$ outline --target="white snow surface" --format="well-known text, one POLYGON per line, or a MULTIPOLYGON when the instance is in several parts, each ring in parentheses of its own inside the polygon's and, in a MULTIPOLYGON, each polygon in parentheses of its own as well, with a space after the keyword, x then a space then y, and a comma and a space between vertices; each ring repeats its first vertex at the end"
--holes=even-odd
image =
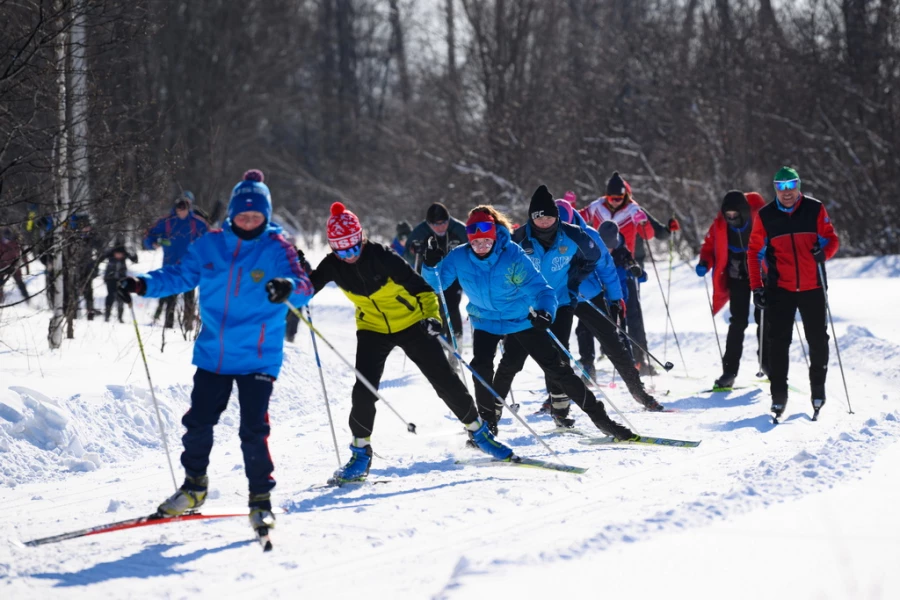
MULTIPOLYGON (((771 425, 767 386, 755 382, 755 341, 749 328, 737 391, 726 394, 702 393, 721 372, 704 283, 693 273, 693 264, 675 263, 670 308, 686 366, 666 329, 666 314, 652 269, 642 292, 651 352, 677 364, 673 372, 653 379, 657 398, 677 413, 646 413, 618 386, 604 390, 641 433, 703 441, 698 448, 583 446, 574 435, 545 438, 566 463, 590 468, 584 476, 513 467, 462 467, 453 461, 480 455, 464 448, 463 430, 411 362, 398 349, 389 358, 380 390, 402 415, 419 426, 415 436, 387 409, 380 405, 372 442, 377 455, 369 478, 386 484, 320 489, 337 465, 309 332, 302 325, 295 344, 286 344, 285 364, 272 399, 270 448, 276 466, 274 500, 289 512, 278 518, 274 552, 263 554, 244 519, 177 523, 127 530, 36 547, 16 543, 150 513, 173 489, 146 374, 127 307, 125 324, 78 320, 75 336, 56 351, 47 350, 48 313, 41 298, 0 311, 0 525, 0 598, 389 598, 673 597, 678 598, 900 598, 900 514, 896 509, 900 488, 900 408, 897 391, 900 327, 895 300, 900 294, 900 257, 839 259, 829 263, 830 298, 853 410, 850 414, 832 344, 827 403, 818 422, 811 422, 809 395, 792 392, 782 425, 771 425)), ((135 308, 172 459, 180 483, 180 417, 188 407, 192 388, 191 343, 169 330, 162 350, 162 329, 150 323, 156 300, 136 298, 135 308)), ((210 468, 210 509, 245 505, 246 485, 238 435, 236 396, 217 426, 210 468)), ((313 299, 315 325, 351 361, 356 353, 353 309, 333 285, 313 299)), ((348 459, 350 391, 355 378, 330 350, 319 346, 343 461, 348 459)), ((541 372, 530 360, 512 388, 530 425, 539 431, 550 429, 549 417, 533 415, 544 398, 541 372)), ((522 455, 552 459, 518 422, 505 415, 500 438, 522 455)), ((808 390, 804 355, 795 338, 791 353, 791 385, 808 390)), ((158 266, 159 254, 142 253, 138 269, 158 266)), ((727 309, 716 319, 722 346, 727 328, 727 309)), ((612 377, 608 360, 596 363, 602 381, 612 377)), ((590 429, 590 420, 573 406, 579 427, 590 429)), ((27 280, 31 291, 43 288, 42 274, 27 280)), ((101 306, 106 288, 96 280, 97 307, 101 306)), ((665 287, 668 263, 659 263, 665 287)), ((471 358, 467 331, 463 356, 471 358)))

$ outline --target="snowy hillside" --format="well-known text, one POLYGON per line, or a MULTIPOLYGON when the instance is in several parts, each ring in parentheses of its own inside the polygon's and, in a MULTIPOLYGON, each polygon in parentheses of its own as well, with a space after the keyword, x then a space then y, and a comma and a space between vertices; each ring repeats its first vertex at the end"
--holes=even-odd
MULTIPOLYGON (((387 483, 338 489, 317 489, 337 466, 308 331, 302 325, 295 344, 289 344, 271 406, 271 447, 278 483, 272 498, 289 511, 278 519, 274 553, 262 554, 245 519, 160 525, 31 548, 13 543, 149 513, 173 490, 148 385, 127 309, 126 324, 77 321, 76 336, 55 353, 46 350, 47 312, 22 304, 0 312, 0 522, 0 598, 238 597, 243 598, 575 598, 664 596, 679 598, 900 598, 900 518, 895 508, 900 486, 895 467, 900 457, 900 323, 895 310, 900 291, 900 257, 840 259, 829 264, 830 297, 854 414, 849 414, 833 345, 827 403, 818 422, 811 422, 809 395, 792 392, 782 425, 770 424, 768 388, 755 382, 755 340, 748 334, 737 391, 727 394, 703 393, 721 371, 704 285, 688 263, 674 267, 670 307, 686 365, 665 328, 665 313, 654 275, 642 288, 651 351, 677 364, 671 374, 654 378, 657 399, 677 413, 644 413, 620 386, 604 390, 640 433, 703 441, 697 449, 585 446, 574 436, 547 436, 546 440, 569 464, 590 468, 584 476, 509 467, 460 467, 455 459, 480 456, 464 447, 462 428, 411 363, 398 350, 389 358, 382 393, 419 431, 412 436, 392 413, 381 406, 372 443, 377 455, 369 478, 387 483)), ((179 480, 180 417, 188 406, 192 382, 191 343, 172 333, 150 324, 156 300, 138 299, 134 303, 179 480)), ((210 471, 210 507, 244 506, 246 495, 235 400, 218 424, 210 471)), ((317 326, 351 361, 356 349, 352 307, 336 288, 327 288, 311 303, 317 326)), ((328 348, 320 348, 343 461, 349 457, 347 418, 353 377, 328 348)), ((551 428, 549 417, 532 415, 543 400, 543 376, 531 361, 513 384, 514 394, 530 424, 540 432, 551 428)), ((523 456, 551 458, 508 414, 500 425, 500 437, 523 456)), ((805 357, 794 339, 790 384, 807 390, 805 357)), ((597 361, 599 380, 612 379, 609 362, 597 361)), ((138 267, 150 269, 161 258, 144 252, 138 267)), ((727 324, 726 310, 717 321, 722 345, 727 324)), ((573 408, 579 427, 590 428, 586 415, 573 408)), ((28 281, 34 291, 44 286, 42 274, 28 281)), ((98 307, 106 292, 97 279, 98 307)))

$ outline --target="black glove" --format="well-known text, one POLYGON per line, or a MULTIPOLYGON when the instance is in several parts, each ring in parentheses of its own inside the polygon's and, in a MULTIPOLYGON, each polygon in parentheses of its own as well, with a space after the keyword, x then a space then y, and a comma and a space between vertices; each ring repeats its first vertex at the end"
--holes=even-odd
POLYGON ((753 302, 756 307, 762 310, 766 308, 766 296, 764 288, 759 288, 752 291, 753 297, 753 302))
POLYGON ((428 335, 436 338, 442 334, 442 322, 435 318, 428 318, 421 321, 421 323, 423 328, 428 335))
POLYGON ((536 310, 532 310, 528 317, 535 329, 546 330, 552 325, 552 316, 547 311, 540 309, 536 310))
POLYGON ((824 249, 818 242, 812 247, 812 253, 814 260, 818 263, 824 263, 826 260, 824 249))
POLYGON ((428 247, 424 254, 424 264, 428 267, 434 267, 443 259, 445 255, 444 251, 440 248, 435 236, 428 239, 428 247))
POLYGON ((634 261, 631 261, 625 264, 627 270, 636 278, 640 277, 643 273, 643 269, 641 268, 639 264, 634 261))
POLYGON ((117 286, 117 297, 129 305, 132 301, 131 296, 132 292, 142 296, 146 293, 146 283, 142 278, 128 277, 118 281, 117 286))
POLYGON ((301 266, 304 270, 307 275, 311 273, 313 269, 303 253, 303 251, 298 248, 295 248, 297 253, 299 262, 301 266))
POLYGON ((620 320, 625 318, 625 309, 624 302, 621 300, 611 302, 607 302, 608 306, 608 313, 610 317, 613 321, 618 323, 620 320))
POLYGON ((294 290, 294 283, 285 278, 274 278, 266 283, 266 289, 269 301, 277 304, 282 303, 288 299, 294 290))

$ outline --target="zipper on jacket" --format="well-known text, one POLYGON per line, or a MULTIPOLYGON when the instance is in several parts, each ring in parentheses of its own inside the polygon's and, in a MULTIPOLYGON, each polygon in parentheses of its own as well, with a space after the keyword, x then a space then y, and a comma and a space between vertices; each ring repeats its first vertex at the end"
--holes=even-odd
POLYGON ((796 285, 796 291, 799 292, 800 290, 800 279, 799 260, 798 256, 793 232, 790 233, 792 247, 795 261, 796 285))
POLYGON ((265 338, 265 332, 266 326, 265 322, 261 324, 260 336, 258 342, 258 358, 262 359, 262 349, 265 338))
POLYGON ((226 287, 225 302, 222 319, 220 327, 219 340, 220 345, 219 358, 216 373, 220 373, 224 352, 224 333, 229 303, 230 296, 229 292, 232 284, 233 267, 239 252, 242 240, 238 239, 236 247, 233 253, 231 264, 229 270, 229 279, 226 287))
POLYGON ((235 286, 235 290, 234 295, 236 298, 239 294, 240 285, 242 277, 242 267, 239 267, 236 285, 235 286))
POLYGON ((375 307, 378 312, 381 313, 384 320, 389 333, 393 333, 388 319, 386 315, 380 308, 376 302, 370 297, 369 299, 375 307))

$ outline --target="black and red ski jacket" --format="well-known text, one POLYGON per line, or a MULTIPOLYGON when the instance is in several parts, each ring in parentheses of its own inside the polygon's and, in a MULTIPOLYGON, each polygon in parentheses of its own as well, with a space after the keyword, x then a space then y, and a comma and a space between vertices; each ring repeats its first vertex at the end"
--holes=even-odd
POLYGON ((824 250, 826 259, 832 258, 839 249, 839 241, 823 204, 810 196, 802 195, 789 212, 782 209, 776 200, 761 208, 755 218, 748 248, 748 264, 751 289, 763 288, 759 262, 764 258, 768 269, 766 287, 771 288, 777 287, 794 292, 807 291, 821 287, 817 265, 812 253, 817 242, 824 250))

